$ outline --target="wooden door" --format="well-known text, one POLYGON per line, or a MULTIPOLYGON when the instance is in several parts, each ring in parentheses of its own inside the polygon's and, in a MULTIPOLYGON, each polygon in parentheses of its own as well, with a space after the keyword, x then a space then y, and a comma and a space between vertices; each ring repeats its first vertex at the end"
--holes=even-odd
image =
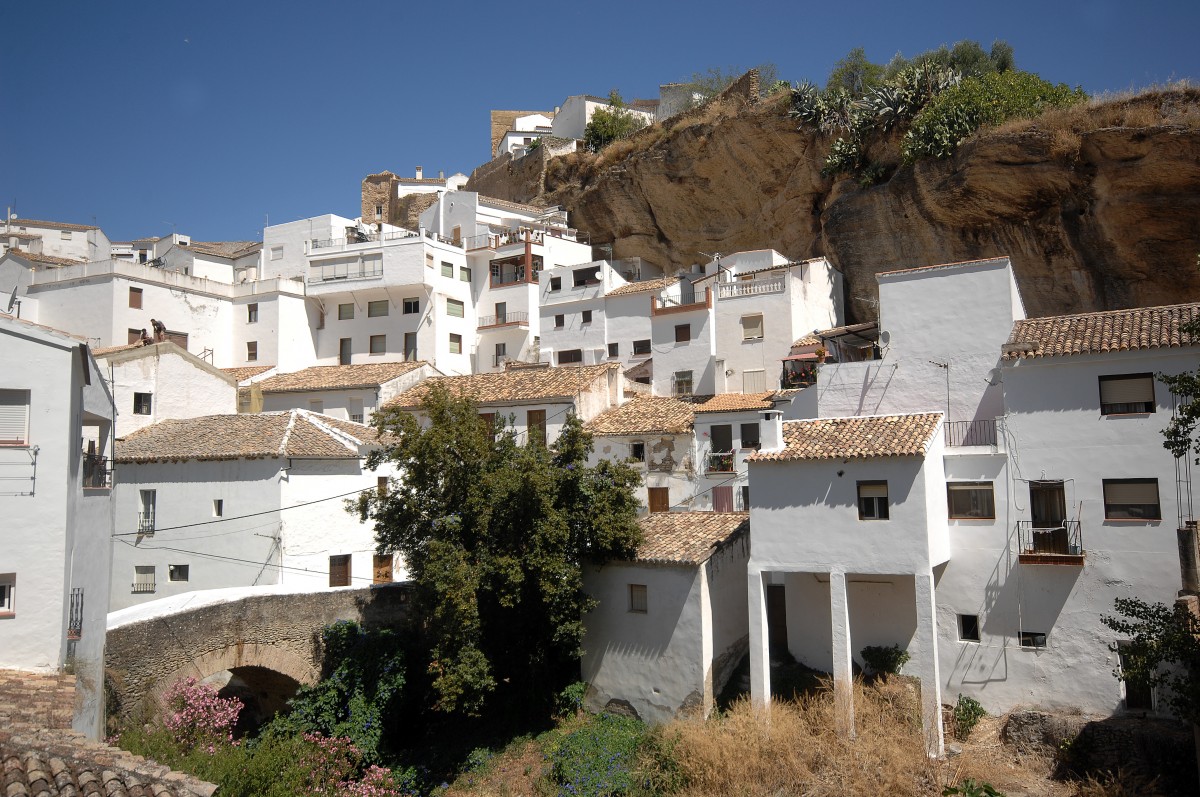
POLYGON ((527 426, 529 441, 545 445, 546 441, 546 410, 529 410, 527 413, 527 426))
POLYGON ((733 485, 721 485, 713 488, 713 512, 729 513, 734 511, 733 496, 733 485))
POLYGON ((351 555, 334 555, 329 557, 329 587, 350 586, 350 565, 351 555))
POLYGON ((651 513, 668 512, 670 507, 669 492, 669 488, 663 487, 650 487, 648 490, 648 500, 649 510, 651 513))
POLYGON ((391 583, 393 580, 393 556, 390 554, 375 554, 373 562, 373 583, 391 583))
POLYGON ((1030 507, 1033 530, 1034 549, 1039 552, 1046 553, 1067 554, 1069 550, 1068 535, 1064 525, 1065 517, 1065 495, 1064 482, 1030 482, 1030 507))

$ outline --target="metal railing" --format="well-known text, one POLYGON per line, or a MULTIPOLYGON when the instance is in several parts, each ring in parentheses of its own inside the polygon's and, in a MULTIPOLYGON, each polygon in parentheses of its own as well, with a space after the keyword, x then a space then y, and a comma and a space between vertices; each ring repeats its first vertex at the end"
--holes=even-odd
POLYGON ((132 583, 131 588, 131 593, 154 593, 156 590, 156 581, 152 580, 139 580, 132 583))
POLYGON ((155 513, 152 511, 148 512, 139 512, 138 519, 138 533, 144 535, 153 535, 155 528, 155 513))
POLYGON ((1084 555, 1081 534, 1081 526, 1079 521, 1065 520, 1060 524, 1048 527, 1034 526, 1033 521, 1017 521, 1019 551, 1019 556, 1038 557, 1067 557, 1072 560, 1081 559, 1084 555))
POLYGON ((718 285, 718 298, 731 298, 781 293, 785 292, 785 282, 781 279, 776 280, 764 280, 740 281, 718 285))
POLYGON ((972 421, 945 421, 946 445, 951 447, 964 446, 997 446, 997 425, 995 419, 987 419, 972 421))
POLYGON ((539 272, 535 271, 531 272, 529 280, 525 280, 523 269, 507 275, 503 274, 498 275, 494 274, 489 274, 490 287, 495 288, 521 284, 537 284, 539 281, 539 272))
POLYGON ((351 269, 349 264, 341 263, 324 266, 316 265, 311 266, 308 279, 309 284, 344 280, 363 279, 383 276, 383 267, 382 262, 373 262, 369 265, 361 262, 351 269))
POLYGON ((312 239, 310 243, 310 250, 345 247, 351 245, 420 237, 420 233, 407 230, 401 230, 382 233, 374 232, 347 237, 326 239, 312 239))
POLYGON ((706 471, 710 473, 731 473, 735 472, 735 453, 731 451, 729 452, 710 452, 707 457, 707 466, 706 471))
POLYGON ((84 593, 83 588, 72 588, 69 599, 69 620, 67 630, 67 640, 77 640, 81 639, 83 624, 83 607, 84 593))
POLYGON ((82 471, 82 486, 86 489, 105 489, 112 487, 111 476, 111 461, 107 458, 85 452, 83 456, 82 471))
POLYGON ((478 319, 477 328, 481 328, 492 327, 515 324, 528 324, 528 313, 525 311, 511 311, 503 314, 486 316, 480 316, 478 319))

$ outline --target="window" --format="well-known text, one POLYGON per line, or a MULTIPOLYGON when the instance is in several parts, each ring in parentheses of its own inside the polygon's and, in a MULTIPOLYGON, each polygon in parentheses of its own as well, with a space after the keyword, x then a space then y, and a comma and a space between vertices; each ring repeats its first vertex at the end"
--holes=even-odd
POLYGON ((565 314, 556 314, 554 317, 554 324, 555 328, 562 329, 565 325, 565 314))
POLYGON ((557 362, 559 365, 572 364, 581 364, 583 359, 581 349, 565 350, 557 353, 557 362))
POLYGON ((152 414, 152 393, 146 393, 134 392, 133 414, 142 415, 148 415, 152 414))
POLYGON ((1102 415, 1125 414, 1155 413, 1154 378, 1150 373, 1099 377, 1099 385, 1102 415))
POLYGON ((270 260, 275 261, 283 259, 284 246, 275 246, 270 249, 270 260))
POLYGON ((675 343, 686 342, 691 340, 690 328, 689 324, 675 325, 675 343))
POLYGON ((60 240, 72 240, 72 232, 68 230, 60 230, 60 240))
POLYGON ((647 586, 642 584, 629 584, 629 612, 636 613, 647 613, 647 586))
POLYGON ((588 268, 573 271, 573 287, 580 287, 597 284, 599 283, 599 270, 596 268, 588 268))
POLYGON ((454 354, 462 354, 462 334, 451 333, 449 336, 449 353, 454 354))
POLYGON ((10 615, 15 613, 15 573, 0 574, 0 615, 10 615))
POLYGON ((765 370, 758 370, 745 370, 742 375, 743 379, 743 393, 759 393, 767 391, 765 370))
POLYGON ((538 442, 542 444, 546 442, 546 410, 529 410, 527 413, 526 423, 530 441, 538 442))
POLYGON ((378 497, 383 498, 387 497, 389 486, 389 479, 385 476, 377 476, 377 485, 376 489, 378 497))
POLYGON ((496 413, 480 413, 478 417, 488 437, 494 441, 496 437, 496 413))
POLYGON ((952 519, 995 519, 994 488, 992 482, 951 482, 947 484, 948 498, 948 516, 952 519))
POLYGON ((141 330, 135 329, 127 329, 127 344, 137 344, 141 342, 141 330))
POLYGON ((338 304, 338 320, 352 320, 354 317, 354 311, 355 307, 353 303, 338 304))
POLYGON ((550 278, 550 282, 549 291, 561 291, 561 277, 554 276, 550 278))
POLYGON ((638 442, 632 442, 630 445, 630 459, 639 462, 646 462, 646 453, 645 442, 638 442))
POLYGON ((960 641, 980 642, 979 620, 978 615, 968 614, 958 614, 958 619, 959 637, 960 641))
POLYGON ((860 520, 883 520, 889 518, 888 494, 886 481, 859 481, 857 485, 860 520))
POLYGON ((246 345, 247 352, 246 357, 247 361, 252 362, 257 361, 258 358, 257 341, 249 341, 246 345))
POLYGON ((369 339, 369 354, 377 356, 385 354, 386 350, 386 335, 371 335, 369 339))
POLYGON ((247 323, 253 324, 258 322, 259 318, 259 307, 258 303, 251 303, 247 305, 247 323))
POLYGON ((670 512, 669 487, 647 487, 648 501, 648 508, 650 513, 670 512))
POLYGON ((470 268, 464 266, 460 266, 459 271, 459 275, 460 281, 471 283, 472 279, 472 272, 470 268))
POLYGON ((757 422, 743 423, 740 426, 741 448, 758 450, 760 447, 760 429, 758 421, 757 422))
POLYGON ((133 593, 151 593, 155 592, 155 570, 155 566, 135 565, 134 581, 130 588, 133 593))
POLYGON ((1021 631, 1019 635, 1019 643, 1021 647, 1036 648, 1043 648, 1047 647, 1047 635, 1043 632, 1021 631))
POLYGON ((315 399, 309 401, 309 411, 318 414, 323 414, 324 409, 323 404, 323 400, 315 399))
POLYGON ((741 322, 743 334, 743 340, 759 340, 764 337, 763 328, 763 316, 760 314, 741 317, 741 322))
POLYGON ((425 253, 425 265, 429 268, 433 268, 434 262, 434 256, 430 253, 425 253))
POLYGON ((138 309, 142 309, 143 305, 143 288, 129 288, 128 304, 129 308, 138 309))
POLYGON ((454 274, 454 267, 452 263, 442 261, 441 266, 441 276, 446 277, 453 278, 454 274))
POLYGON ((648 338, 643 340, 634 340, 632 344, 633 355, 647 355, 651 354, 651 342, 648 338))
POLYGON ((382 219, 383 215, 383 205, 375 205, 375 219, 382 219))
POLYGON ((465 317, 465 306, 462 301, 453 299, 446 299, 446 312, 447 316, 461 318, 465 317))
POLYGON ((213 499, 213 517, 223 517, 223 499, 213 499))
POLYGON ((185 564, 173 564, 168 566, 168 577, 170 582, 185 582, 189 581, 190 573, 190 566, 185 564))
POLYGON ((406 332, 404 335, 404 359, 407 361, 415 361, 418 359, 417 350, 417 333, 413 332, 406 332))
POLYGON ((619 357, 619 343, 608 343, 607 345, 608 357, 613 358, 619 357))
POLYGON ((419 314, 420 310, 420 298, 404 298, 402 304, 402 314, 419 314))
POLYGON ((592 310, 584 310, 581 314, 581 323, 587 324, 592 322, 592 310))
POLYGON ((1157 479, 1105 479, 1103 483, 1105 518, 1123 520, 1161 520, 1161 514, 1157 479))
POLYGON ((329 558, 329 586, 333 587, 350 586, 350 578, 351 555, 331 555, 329 558))
POLYGON ((391 583, 393 580, 393 558, 392 554, 375 554, 373 557, 373 583, 391 583))
POLYGON ((339 365, 347 365, 351 364, 352 358, 352 338, 341 338, 339 341, 339 365))
POLYGON ((747 484, 740 487, 741 497, 741 512, 749 512, 751 507, 750 502, 750 488, 747 484))
POLYGON ((349 420, 356 423, 364 423, 364 408, 362 398, 352 398, 348 399, 348 412, 349 420))
MULTIPOLYGON (((1143 679, 1133 678, 1123 680, 1125 710, 1154 711, 1154 687, 1143 679)), ((1124 672, 1130 666, 1129 657, 1129 642, 1117 642, 1117 650, 1120 668, 1124 672)))
POLYGON ((368 317, 385 317, 389 315, 389 302, 385 300, 368 301, 368 317))
POLYGON ((693 372, 689 370, 685 371, 676 371, 673 376, 673 394, 676 396, 688 396, 692 394, 693 390, 693 372))

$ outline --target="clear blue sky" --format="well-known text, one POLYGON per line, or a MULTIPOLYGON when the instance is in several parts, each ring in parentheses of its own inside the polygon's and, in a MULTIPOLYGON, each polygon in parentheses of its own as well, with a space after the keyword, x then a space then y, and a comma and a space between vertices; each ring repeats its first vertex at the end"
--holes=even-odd
POLYGON ((885 61, 898 51, 908 55, 963 39, 1012 43, 1018 66, 1095 93, 1135 88, 1172 79, 1200 79, 1200 1, 1042 0, 1038 2, 689 2, 493 3, 405 0, 401 2, 242 2, 158 0, 154 2, 14 0, 1 7, 0 208, 14 201, 21 216, 101 225, 115 241, 179 230, 202 240, 257 239, 267 215, 274 224, 327 212, 357 216, 361 177, 387 168, 403 175, 422 164, 427 174, 468 172, 488 158, 490 108, 551 108, 569 94, 620 91, 627 97, 657 97, 657 87, 712 67, 745 67, 773 61, 784 79, 824 81, 836 59, 861 45, 872 60, 885 61))

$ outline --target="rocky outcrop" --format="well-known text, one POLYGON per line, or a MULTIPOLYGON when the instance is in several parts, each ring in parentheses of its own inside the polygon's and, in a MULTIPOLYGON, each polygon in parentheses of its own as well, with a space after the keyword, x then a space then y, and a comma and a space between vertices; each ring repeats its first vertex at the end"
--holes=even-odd
MULTIPOLYGON (((950 159, 897 167, 883 183, 865 187, 852 179, 831 180, 820 175, 830 140, 787 119, 787 93, 761 101, 736 93, 649 128, 597 155, 578 153, 548 160, 539 178, 521 173, 506 198, 568 208, 574 226, 589 232, 594 243, 612 243, 615 257, 640 257, 678 269, 706 260, 702 254, 772 247, 795 259, 826 255, 845 273, 851 316, 859 321, 875 316, 875 273, 892 269, 1004 255, 1011 256, 1029 315, 1034 316, 1200 299, 1200 91, 1181 89, 1096 105, 979 134, 950 159)), ((497 194, 496 171, 489 173, 490 190, 497 194)))

